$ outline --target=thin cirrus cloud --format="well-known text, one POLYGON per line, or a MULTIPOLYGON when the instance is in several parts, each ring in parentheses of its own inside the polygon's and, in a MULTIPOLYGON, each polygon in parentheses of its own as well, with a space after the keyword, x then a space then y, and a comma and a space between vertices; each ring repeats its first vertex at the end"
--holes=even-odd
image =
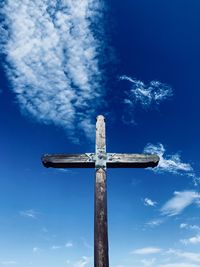
POLYGON ((86 256, 83 256, 81 259, 74 264, 74 267, 83 267, 89 264, 90 262, 91 264, 91 258, 86 256))
POLYGON ((39 213, 36 211, 32 209, 30 209, 28 210, 20 211, 19 214, 23 217, 33 219, 37 219, 39 213))
POLYGON ((200 262, 200 254, 198 253, 183 250, 173 249, 166 249, 150 247, 146 247, 148 248, 143 248, 133 251, 132 255, 133 254, 137 254, 143 258, 140 262, 144 265, 142 266, 171 267, 196 267, 200 262), (150 258, 144 259, 144 256, 151 256, 147 254, 155 254, 153 259, 150 258), (149 251, 153 253, 148 253, 149 251), (136 252, 139 251, 139 253, 136 252))
POLYGON ((181 192, 174 192, 174 196, 168 201, 165 203, 161 209, 161 214, 169 217, 177 215, 183 212, 184 209, 189 206, 193 204, 199 205, 200 194, 198 192, 192 191, 183 191, 181 192))
POLYGON ((51 123, 63 127, 68 130, 68 134, 73 135, 74 131, 78 128, 83 130, 87 136, 91 136, 92 123, 91 121, 94 111, 101 102, 102 96, 104 91, 103 86, 104 75, 102 53, 105 46, 105 41, 103 28, 104 3, 100 0, 57 1, 37 0, 30 1, 22 0, 9 0, 4 2, 2 10, 4 21, 1 27, 2 39, 1 47, 7 59, 7 72, 21 109, 24 113, 32 116, 42 123, 51 123))
POLYGON ((147 206, 155 207, 157 204, 157 202, 152 200, 149 198, 145 198, 144 201, 144 205, 147 206))
POLYGON ((192 225, 185 223, 181 223, 180 225, 180 229, 184 229, 196 231, 200 231, 200 227, 197 225, 192 225))
POLYGON ((185 175, 191 178, 192 178, 194 185, 196 186, 200 183, 200 179, 196 174, 191 164, 182 162, 180 154, 178 153, 170 155, 166 155, 166 150, 163 144, 159 143, 155 145, 150 143, 149 142, 144 149, 144 153, 157 154, 160 158, 158 166, 156 168, 152 169, 152 171, 162 173, 167 172, 178 175, 185 175))
POLYGON ((66 248, 70 248, 74 246, 72 242, 67 242, 65 245, 66 248))
MULTIPOLYGON (((152 227, 156 227, 164 223, 167 219, 167 218, 179 215, 188 207, 192 205, 197 205, 195 206, 199 207, 200 195, 198 192, 194 191, 183 191, 179 192, 175 191, 173 197, 168 200, 160 209, 158 218, 155 218, 151 220, 146 223, 146 226, 152 227)), ((190 238, 192 239, 186 239, 180 241, 185 244, 194 243, 200 243, 200 237, 198 234, 197 236, 190 238)), ((199 227, 195 225, 193 226, 183 223, 180 226, 181 229, 199 230, 199 227)))
POLYGON ((169 263, 160 265, 159 267, 199 267, 199 265, 191 263, 179 263, 175 262, 177 263, 169 263))
POLYGON ((182 239, 179 241, 185 245, 194 244, 192 245, 199 244, 200 244, 200 236, 198 233, 198 235, 191 237, 187 239, 182 239))
POLYGON ((127 96, 124 100, 125 104, 130 106, 131 107, 135 107, 136 104, 141 104, 139 105, 143 108, 148 108, 153 104, 157 105, 159 104, 173 95, 173 92, 171 87, 165 84, 155 80, 152 81, 148 84, 143 83, 145 82, 130 77, 125 75, 121 75, 119 79, 129 81, 131 85, 131 89, 128 91, 126 91, 126 96, 127 96))
POLYGON ((164 254, 168 255, 172 255, 179 258, 191 261, 192 262, 196 262, 200 263, 200 254, 198 253, 191 252, 178 250, 170 249, 164 254))
POLYGON ((145 255, 152 254, 156 254, 161 252, 162 250, 161 248, 153 247, 145 247, 143 248, 142 248, 131 251, 131 254, 145 255))
POLYGON ((0 263, 4 266, 10 266, 17 265, 17 262, 12 260, 8 260, 10 261, 3 261, 0 263))
POLYGON ((33 253, 38 253, 42 251, 39 247, 34 247, 32 250, 33 253))
MULTIPOLYGON (((72 140, 77 141, 74 136, 77 129, 82 130, 87 137, 93 137, 93 128, 94 116, 98 109, 103 103, 103 99, 106 93, 104 88, 105 82, 105 62, 109 59, 105 54, 109 47, 105 37, 104 22, 105 3, 101 0, 56 1, 38 0, 29 1, 23 0, 9 0, 4 2, 1 13, 4 20, 1 26, 1 49, 6 56, 7 62, 6 69, 13 90, 23 113, 32 116, 42 123, 60 126, 68 130, 68 135, 72 140)), ((143 108, 147 108, 153 105, 157 105, 172 95, 172 89, 168 86, 158 81, 151 81, 148 86, 141 81, 136 80, 124 75, 119 78, 122 80, 128 80, 131 84, 131 90, 125 90, 124 104, 131 109, 137 104, 140 104, 143 108)))

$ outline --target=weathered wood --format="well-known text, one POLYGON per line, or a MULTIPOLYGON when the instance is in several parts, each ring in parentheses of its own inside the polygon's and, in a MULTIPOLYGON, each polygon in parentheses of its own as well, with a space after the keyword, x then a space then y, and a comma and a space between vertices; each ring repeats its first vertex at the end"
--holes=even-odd
POLYGON ((112 153, 108 153, 107 156, 107 167, 110 168, 140 168, 155 167, 157 166, 159 161, 159 157, 157 155, 145 154, 121 154, 117 153, 113 154, 112 153))
POLYGON ((96 124, 96 149, 95 164, 96 170, 95 193, 95 207, 94 230, 94 267, 109 267, 108 241, 107 217, 107 200, 106 177, 106 141, 105 122, 103 116, 98 116, 96 124))
POLYGON ((93 168, 95 167, 94 154, 90 153, 87 154, 47 154, 42 157, 42 162, 45 167, 62 168, 93 168))
POLYGON ((106 178, 106 171, 101 168, 96 170, 95 196, 95 213, 94 234, 94 267, 108 267, 109 265, 108 237, 107 220, 107 199, 106 178))
MULTIPOLYGON (((144 154, 133 154, 111 153, 107 153, 105 156, 102 152, 98 155, 103 157, 98 161, 105 160, 106 157, 107 168, 138 168, 155 167, 158 165, 159 159, 158 155, 144 154)), ((42 157, 42 162, 45 167, 62 168, 94 168, 97 156, 93 153, 87 153, 85 154, 51 154, 53 155, 47 154, 42 157)))
POLYGON ((95 206, 94 229, 94 267, 109 267, 108 239, 107 222, 107 204, 106 171, 106 167, 111 168, 139 168, 154 167, 158 165, 159 159, 158 155, 138 154, 130 154, 110 153, 106 153, 106 145, 105 122, 103 116, 98 116, 96 124, 96 153, 76 154, 53 154, 51 155, 47 154, 42 157, 42 162, 45 167, 62 168, 96 168, 95 195, 95 206))
POLYGON ((96 154, 99 150, 103 150, 101 151, 106 152, 105 149, 106 151, 106 145, 105 128, 105 121, 103 116, 102 115, 98 115, 100 116, 97 116, 96 129, 96 154))

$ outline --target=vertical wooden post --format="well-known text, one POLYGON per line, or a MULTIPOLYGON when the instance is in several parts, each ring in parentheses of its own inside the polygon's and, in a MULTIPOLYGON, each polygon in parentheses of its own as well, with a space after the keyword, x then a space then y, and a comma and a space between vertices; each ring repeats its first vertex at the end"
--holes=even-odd
POLYGON ((95 208, 94 231, 94 267, 109 267, 108 243, 107 215, 107 200, 106 177, 106 149, 105 126, 104 116, 98 116, 96 126, 96 171, 95 194, 95 208))

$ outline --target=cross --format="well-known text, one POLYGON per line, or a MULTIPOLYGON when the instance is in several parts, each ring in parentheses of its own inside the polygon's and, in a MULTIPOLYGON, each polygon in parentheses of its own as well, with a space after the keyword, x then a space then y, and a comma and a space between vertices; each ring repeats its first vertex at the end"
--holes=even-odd
POLYGON ((47 154, 42 157, 42 162, 45 167, 62 168, 91 168, 95 167, 96 171, 95 194, 95 204, 94 227, 94 267, 109 267, 108 240, 107 217, 107 200, 106 177, 106 168, 138 168, 157 167, 160 158, 156 155, 146 154, 128 154, 110 153, 106 153, 106 145, 105 122, 104 117, 101 115, 97 116, 96 129, 96 149, 95 153, 75 154, 53 154, 51 155, 47 154))

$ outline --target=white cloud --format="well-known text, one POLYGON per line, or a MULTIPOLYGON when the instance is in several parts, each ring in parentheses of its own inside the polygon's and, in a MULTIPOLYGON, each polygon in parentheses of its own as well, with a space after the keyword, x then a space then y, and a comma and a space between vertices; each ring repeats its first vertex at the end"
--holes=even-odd
POLYGON ((154 227, 158 226, 164 222, 163 218, 161 219, 156 219, 150 220, 150 221, 146 223, 147 226, 154 227))
POLYGON ((38 247, 35 247, 31 250, 35 253, 37 253, 41 251, 42 250, 38 247))
POLYGON ((74 267, 83 267, 87 265, 91 262, 91 258, 89 257, 83 256, 81 259, 74 264, 74 267))
POLYGON ((29 210, 21 211, 20 210, 19 214, 24 217, 33 219, 37 219, 37 217, 39 213, 32 209, 29 210))
POLYGON ((165 253, 170 254, 171 254, 183 259, 190 260, 188 261, 199 262, 200 264, 200 253, 197 253, 185 251, 175 250, 171 249, 169 250, 165 253))
POLYGON ((161 143, 156 144, 158 145, 149 144, 144 148, 144 152, 147 153, 156 154, 158 155, 160 159, 158 167, 153 170, 164 172, 165 171, 173 173, 186 172, 192 172, 193 170, 192 166, 190 164, 181 162, 180 156, 179 154, 167 155, 164 158, 164 155, 166 151, 164 147, 161 143))
POLYGON ((156 265, 155 264, 156 259, 154 258, 150 259, 142 259, 141 262, 143 265, 143 266, 148 267, 156 265))
POLYGON ((187 267, 185 266, 192 267, 197 267, 197 262, 199 267, 200 259, 200 253, 191 252, 187 251, 172 249, 167 249, 169 250, 158 248, 148 247, 150 248, 144 248, 133 251, 134 252, 131 253, 140 255, 142 258, 140 261, 141 264, 142 262, 142 266, 146 266, 167 267, 187 267), (155 256, 158 256, 153 258, 148 257, 146 260, 143 255, 150 254, 155 254, 159 253, 160 254, 155 256), (160 264, 158 262, 159 260, 160 264))
POLYGON ((186 230, 188 225, 184 223, 181 223, 180 226, 181 230, 182 229, 186 228, 186 230))
POLYGON ((150 254, 156 254, 161 252, 162 250, 162 249, 154 247, 145 247, 143 248, 137 249, 132 251, 131 254, 145 255, 150 254))
POLYGON ((124 75, 120 77, 120 80, 125 80, 130 82, 131 84, 131 90, 126 92, 126 97, 124 100, 124 104, 125 104, 130 107, 134 108, 134 106, 138 103, 144 108, 149 108, 152 104, 157 105, 161 103, 164 99, 165 100, 173 95, 172 90, 169 86, 158 81, 152 81, 148 84, 125 75, 124 75))
POLYGON ((157 205, 157 202, 152 200, 148 198, 145 198, 144 201, 144 205, 147 206, 152 206, 153 207, 157 205))
POLYGON ((190 225, 185 223, 181 223, 180 226, 181 229, 185 229, 190 230, 200 231, 200 227, 196 225, 190 225))
POLYGON ((174 196, 168 201, 167 201, 161 209, 161 211, 162 215, 173 216, 180 214, 185 208, 194 203, 200 198, 200 194, 194 191, 184 191, 182 192, 174 192, 174 196))
POLYGON ((73 243, 71 242, 67 242, 65 245, 65 247, 69 248, 72 247, 73 247, 73 243))
POLYGON ((61 248, 61 246, 59 246, 53 245, 51 248, 51 250, 57 250, 61 248))
POLYGON ((196 236, 191 237, 187 239, 184 239, 180 240, 182 243, 186 245, 191 244, 199 244, 200 242, 200 235, 196 235, 196 236))
POLYGON ((104 54, 105 40, 103 30, 103 23, 104 4, 99 0, 79 0, 75 1, 71 0, 66 1, 44 0, 35 0, 31 1, 21 0, 8 0, 3 4, 2 14, 4 14, 5 21, 2 27, 3 38, 2 50, 6 54, 8 63, 7 67, 8 75, 12 83, 12 88, 15 93, 22 110, 26 113, 31 115, 41 122, 46 123, 53 123, 68 130, 68 134, 72 134, 76 127, 85 131, 85 135, 90 135, 92 125, 91 121, 94 114, 94 110, 101 104, 101 98, 104 94, 104 71, 102 66, 105 62, 104 54))
POLYGON ((148 143, 144 149, 144 153, 156 154, 160 157, 159 163, 157 167, 152 169, 152 171, 163 173, 161 172, 167 172, 179 175, 185 175, 192 178, 193 180, 194 185, 197 186, 200 182, 200 178, 196 175, 194 170, 191 164, 182 162, 181 159, 180 154, 176 153, 171 155, 166 155, 166 150, 163 145, 164 144, 159 143, 156 145, 148 143))
POLYGON ((188 263, 170 263, 168 264, 163 264, 158 267, 199 267, 199 265, 188 263))

